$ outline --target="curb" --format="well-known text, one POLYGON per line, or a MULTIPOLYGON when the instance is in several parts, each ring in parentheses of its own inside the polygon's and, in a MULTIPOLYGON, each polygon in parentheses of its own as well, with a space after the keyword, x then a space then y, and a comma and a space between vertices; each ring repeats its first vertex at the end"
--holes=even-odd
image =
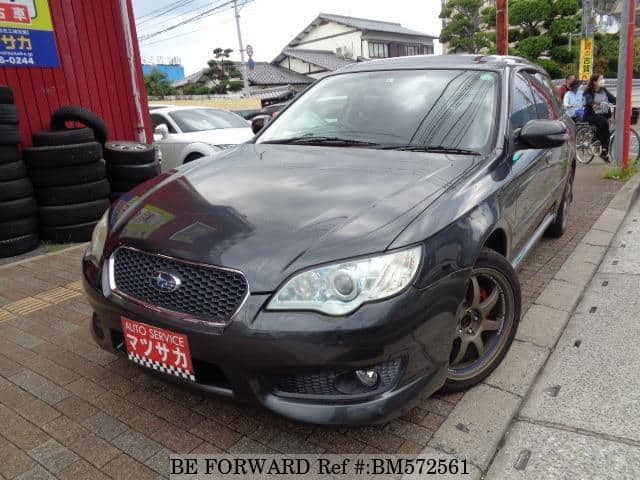
POLYGON ((433 456, 437 454, 448 459, 466 459, 473 467, 466 479, 480 479, 487 472, 513 421, 551 354, 590 282, 601 263, 614 237, 631 207, 640 194, 640 175, 636 175, 624 184, 536 300, 521 321, 514 343, 501 365, 481 384, 466 392, 462 398, 441 426, 436 431, 421 455, 433 456))

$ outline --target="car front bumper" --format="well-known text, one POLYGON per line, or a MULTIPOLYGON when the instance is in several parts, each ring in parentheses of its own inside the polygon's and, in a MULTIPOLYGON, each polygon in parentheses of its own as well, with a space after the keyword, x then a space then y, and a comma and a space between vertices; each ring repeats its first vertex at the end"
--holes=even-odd
POLYGON ((424 289, 409 288, 393 298, 364 305, 346 317, 333 317, 311 312, 265 311, 269 295, 251 294, 229 325, 221 330, 162 314, 111 293, 106 296, 101 287, 99 269, 86 257, 83 263, 84 289, 95 313, 90 328, 97 345, 109 351, 125 354, 121 317, 187 335, 197 381, 184 380, 152 370, 148 371, 206 393, 259 404, 288 418, 309 423, 342 425, 349 424, 368 424, 384 422, 411 409, 418 400, 437 391, 444 384, 456 323, 455 314, 464 292, 468 271, 459 271, 424 289), (351 380, 355 370, 386 371, 386 381, 369 390, 363 387, 346 393, 330 386, 338 378, 351 380), (295 388, 282 388, 283 383, 295 388))

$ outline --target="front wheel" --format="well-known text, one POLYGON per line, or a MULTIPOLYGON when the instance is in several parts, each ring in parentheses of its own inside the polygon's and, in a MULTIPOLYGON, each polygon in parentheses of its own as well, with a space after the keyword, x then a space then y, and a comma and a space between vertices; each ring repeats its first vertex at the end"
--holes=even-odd
POLYGON ((521 290, 517 274, 505 257, 490 249, 483 249, 480 254, 471 273, 465 297, 458 308, 456 332, 451 352, 447 379, 442 390, 449 391, 458 391, 480 383, 499 365, 511 346, 519 323, 521 311, 521 290))
MULTIPOLYGON (((640 158, 640 136, 634 129, 630 129, 629 154, 629 159, 633 162, 637 162, 640 158)), ((617 159, 615 157, 615 153, 613 148, 615 136, 615 133, 613 133, 610 138, 610 143, 611 147, 609 153, 611 158, 614 163, 617 163, 617 159)))
POLYGON ((588 127, 581 127, 576 134, 576 156, 578 161, 583 164, 587 164, 591 162, 596 154, 594 150, 593 131, 588 127))

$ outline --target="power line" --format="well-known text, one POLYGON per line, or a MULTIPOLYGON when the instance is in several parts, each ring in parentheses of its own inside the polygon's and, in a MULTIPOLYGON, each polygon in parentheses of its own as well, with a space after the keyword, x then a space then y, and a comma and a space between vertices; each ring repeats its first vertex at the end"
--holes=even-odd
POLYGON ((166 32, 178 28, 182 26, 199 20, 211 14, 225 6, 232 4, 234 0, 228 0, 225 2, 217 5, 212 8, 207 9, 202 11, 191 17, 164 28, 148 34, 141 37, 141 41, 149 39, 166 32))
POLYGON ((166 15, 171 12, 183 7, 189 4, 194 2, 196 0, 180 0, 174 5, 162 11, 156 15, 152 16, 147 16, 147 18, 141 18, 137 23, 137 25, 141 25, 150 22, 152 22, 166 15))
MULTIPOLYGON (((165 28, 149 34, 141 36, 139 40, 140 42, 144 42, 150 39, 188 24, 199 21, 210 16, 215 14, 225 7, 232 6, 235 0, 227 0, 226 2, 218 4, 214 7, 195 15, 194 16, 165 28)), ((254 0, 243 0, 242 6, 252 2, 254 0)))

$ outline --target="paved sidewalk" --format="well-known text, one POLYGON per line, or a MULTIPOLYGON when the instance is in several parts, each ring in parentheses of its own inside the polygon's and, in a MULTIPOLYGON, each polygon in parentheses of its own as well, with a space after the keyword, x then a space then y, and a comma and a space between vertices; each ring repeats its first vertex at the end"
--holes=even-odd
POLYGON ((571 479, 640 478, 640 422, 637 417, 640 404, 640 379, 638 339, 640 335, 640 201, 636 201, 614 238, 608 251, 571 318, 557 345, 511 426, 504 445, 495 458, 486 479, 571 479))
MULTIPOLYGON (((90 310, 78 284, 81 247, 0 268, 0 478, 155 478, 166 473, 168 453, 269 453, 417 453, 424 451, 440 456, 454 450, 471 461, 475 478, 488 464, 525 391, 523 385, 531 381, 548 350, 539 343, 517 340, 505 365, 488 382, 466 393, 424 399, 408 414, 385 425, 362 428, 326 428, 292 423, 262 410, 198 395, 158 381, 124 360, 97 349, 89 335, 90 310)), ((520 271, 526 310, 554 278, 621 186, 601 178, 602 163, 586 166, 579 166, 576 182, 576 196, 567 233, 560 240, 545 239, 526 261, 520 271)), ((529 312, 541 308, 534 305, 529 312)))

